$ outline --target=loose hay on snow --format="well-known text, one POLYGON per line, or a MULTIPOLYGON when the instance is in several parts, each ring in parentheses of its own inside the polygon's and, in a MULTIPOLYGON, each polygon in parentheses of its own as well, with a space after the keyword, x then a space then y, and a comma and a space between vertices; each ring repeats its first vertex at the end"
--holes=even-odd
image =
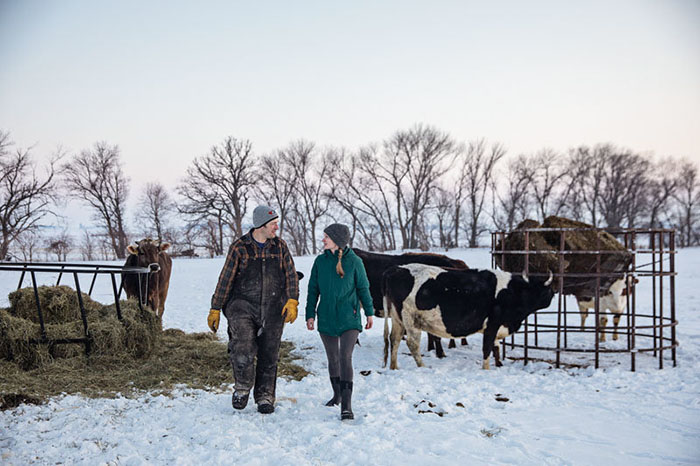
MULTIPOLYGON (((192 388, 219 389, 234 381, 225 345, 211 332, 187 334, 179 329, 162 330, 160 319, 149 309, 141 310, 134 300, 120 301, 124 322, 117 320, 116 305, 104 306, 83 295, 90 332, 94 340, 90 357, 85 357, 83 344, 59 344, 50 348, 45 344, 28 343, 32 339, 41 338, 33 289, 27 288, 12 293, 10 309, 0 309, 0 410, 16 406, 18 400, 43 400, 62 393, 76 393, 91 397, 125 395, 147 391, 166 394, 177 385, 183 384, 192 388)), ((46 312, 46 332, 48 338, 78 338, 84 335, 75 291, 68 287, 40 287, 40 303, 51 303, 46 312), (77 309, 65 309, 74 305, 77 309)), ((299 380, 309 374, 307 370, 293 362, 300 358, 291 354, 295 346, 290 342, 282 341, 278 371, 278 376, 299 380)))
MULTIPOLYGON (((89 397, 137 396, 148 390, 154 394, 167 394, 179 384, 190 388, 220 391, 228 390, 228 386, 234 381, 225 344, 217 340, 216 336, 210 332, 188 334, 176 329, 169 329, 162 332, 158 344, 148 359, 141 359, 123 356, 101 355, 88 358, 82 356, 55 360, 38 368, 27 371, 23 370, 16 364, 6 361, 0 361, 0 410, 15 407, 14 400, 23 399, 43 401, 63 393, 78 394, 89 397)), ((292 342, 282 341, 278 366, 278 377, 300 380, 309 373, 295 362, 301 357, 292 354, 294 347, 292 342)))

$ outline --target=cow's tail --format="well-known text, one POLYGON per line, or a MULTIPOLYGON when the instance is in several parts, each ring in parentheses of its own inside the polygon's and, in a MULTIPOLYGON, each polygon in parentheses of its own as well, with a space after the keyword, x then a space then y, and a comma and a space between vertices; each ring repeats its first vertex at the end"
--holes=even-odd
POLYGON ((384 318, 384 346, 383 367, 386 367, 388 358, 389 340, 389 320, 391 316, 391 305, 390 301, 385 294, 383 297, 383 303, 385 315, 384 318))

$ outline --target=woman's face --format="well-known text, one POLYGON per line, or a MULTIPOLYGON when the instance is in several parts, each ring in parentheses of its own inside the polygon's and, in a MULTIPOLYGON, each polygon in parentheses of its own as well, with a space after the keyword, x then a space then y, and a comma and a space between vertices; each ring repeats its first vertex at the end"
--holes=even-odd
POLYGON ((339 248, 338 247, 333 241, 332 241, 328 235, 324 233, 323 241, 324 249, 325 250, 327 249, 333 251, 339 248))

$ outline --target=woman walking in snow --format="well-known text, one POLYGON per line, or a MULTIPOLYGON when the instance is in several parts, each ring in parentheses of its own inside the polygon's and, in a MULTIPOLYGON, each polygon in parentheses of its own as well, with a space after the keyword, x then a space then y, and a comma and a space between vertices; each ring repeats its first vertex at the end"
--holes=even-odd
POLYGON ((351 404, 353 381, 352 353, 362 327, 360 308, 361 303, 367 319, 365 330, 372 327, 374 314, 367 276, 362 260, 356 255, 348 245, 350 234, 348 227, 342 224, 331 224, 324 231, 324 252, 314 260, 308 287, 306 311, 307 328, 313 331, 316 315, 318 319, 318 330, 325 348, 328 361, 328 368, 334 395, 325 406, 334 406, 341 402, 341 420, 354 419, 351 404))

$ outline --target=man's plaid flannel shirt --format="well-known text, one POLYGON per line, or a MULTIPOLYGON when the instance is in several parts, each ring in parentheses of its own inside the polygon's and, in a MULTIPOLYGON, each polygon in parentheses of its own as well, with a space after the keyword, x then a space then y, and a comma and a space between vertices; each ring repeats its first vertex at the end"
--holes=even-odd
MULTIPOLYGON (((238 268, 249 256, 248 250, 245 246, 246 243, 254 244, 251 231, 233 243, 230 247, 214 293, 211 300, 211 309, 221 310, 227 303, 230 298, 238 268)), ((255 251, 256 257, 260 257, 277 260, 284 272, 286 281, 286 294, 288 299, 294 299, 298 300, 299 294, 298 279, 292 257, 286 244, 281 238, 275 237, 267 241, 262 249, 256 245, 251 249, 255 251)))

